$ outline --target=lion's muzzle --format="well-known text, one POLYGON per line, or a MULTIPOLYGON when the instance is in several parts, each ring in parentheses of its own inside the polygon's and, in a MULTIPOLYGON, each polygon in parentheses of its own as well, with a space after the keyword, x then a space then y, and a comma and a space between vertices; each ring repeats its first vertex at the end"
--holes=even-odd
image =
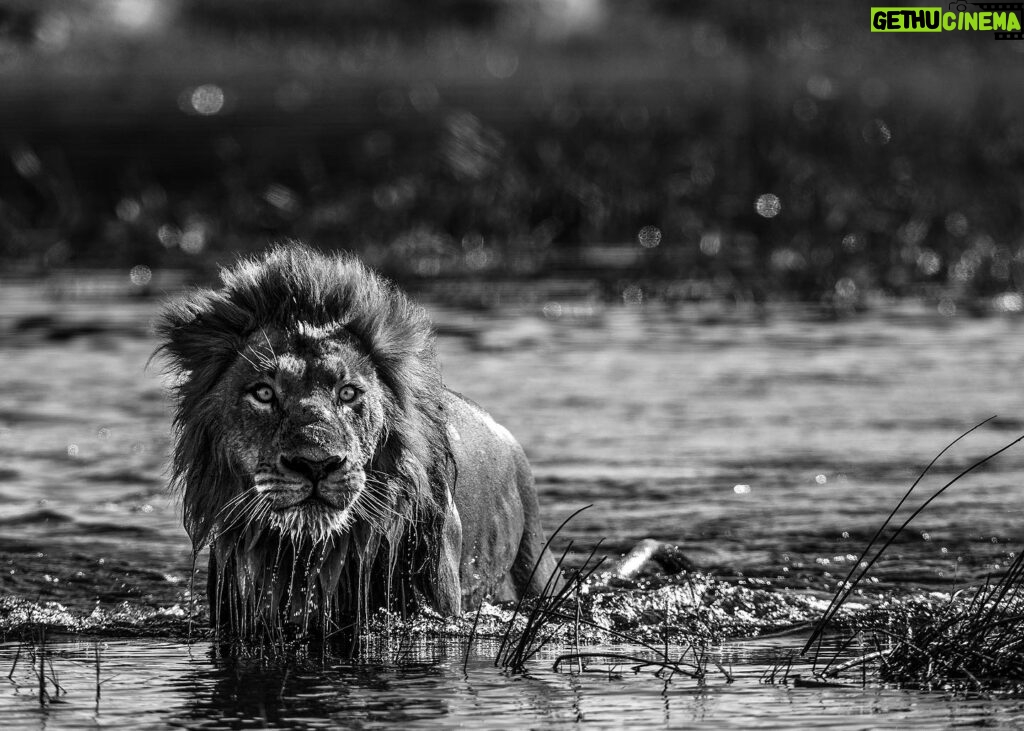
POLYGON ((332 456, 319 460, 310 459, 299 455, 289 456, 282 455, 279 459, 282 467, 300 475, 310 481, 315 489, 317 484, 325 480, 333 473, 344 468, 347 459, 344 457, 332 456))
POLYGON ((254 481, 257 493, 268 503, 274 513, 283 514, 313 506, 321 506, 324 518, 333 511, 345 513, 362 490, 365 480, 365 472, 346 456, 315 453, 306 450, 280 454, 274 464, 268 464, 256 474, 254 481))

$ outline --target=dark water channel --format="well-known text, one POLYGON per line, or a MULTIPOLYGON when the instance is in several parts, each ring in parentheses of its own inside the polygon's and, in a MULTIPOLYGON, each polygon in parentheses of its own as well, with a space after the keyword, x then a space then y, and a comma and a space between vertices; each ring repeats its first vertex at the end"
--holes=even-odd
MULTIPOLYGON (((1024 432, 1024 319, 944 317, 925 305, 904 304, 835 321, 796 307, 753 313, 715 305, 625 307, 571 301, 485 312, 433 306, 447 383, 485 406, 522 441, 533 463, 549 529, 582 505, 593 504, 564 530, 559 548, 573 539, 575 563, 602 537, 604 551, 616 557, 645 537, 677 544, 696 565, 701 602, 672 582, 624 584, 594 606, 638 634, 664 621, 647 610, 661 606, 681 617, 698 605, 716 617, 724 639, 713 652, 734 678, 658 680, 651 672, 555 673, 543 654, 526 677, 506 675, 493 668, 493 646, 481 641, 463 671, 467 619, 449 623, 417 645, 405 662, 351 662, 323 657, 272 663, 223 656, 199 632, 187 642, 191 552, 172 498, 164 491, 171 419, 158 365, 145 366, 154 344, 147 327, 157 305, 152 300, 90 297, 53 300, 38 285, 0 283, 0 622, 9 636, 0 646, 0 724, 9 727, 272 727, 561 726, 583 721, 606 726, 866 727, 1023 722, 1022 702, 1012 698, 970 699, 882 687, 804 688, 762 685, 757 679, 779 654, 800 644, 802 633, 884 516, 930 458, 958 434, 995 413, 1000 417, 948 453, 921 487, 925 492, 1024 432), (19 626, 49 623, 48 659, 64 692, 43 705, 19 626), (792 636, 758 637, 794 627, 792 636)), ((895 545, 856 600, 863 607, 884 596, 927 597, 996 573, 1021 546, 1024 447, 1009 451, 940 498, 895 545)))

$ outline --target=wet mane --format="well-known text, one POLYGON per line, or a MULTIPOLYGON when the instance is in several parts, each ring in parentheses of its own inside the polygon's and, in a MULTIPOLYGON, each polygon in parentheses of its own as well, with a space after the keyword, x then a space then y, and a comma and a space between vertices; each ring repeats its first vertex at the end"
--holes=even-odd
MULTIPOLYGON (((440 564, 441 536, 455 475, 441 404, 442 386, 431 325, 425 313, 394 286, 350 255, 325 256, 303 245, 278 245, 262 258, 245 260, 221 272, 221 289, 199 289, 166 306, 156 327, 162 343, 159 349, 177 379, 172 483, 181 494, 185 526, 197 552, 209 544, 217 565, 217 597, 247 617, 246 606, 262 604, 267 583, 277 581, 281 562, 294 574, 287 586, 288 605, 300 588, 296 570, 305 566, 305 581, 318 590, 317 611, 356 610, 394 604, 393 590, 406 594, 403 605, 415 594, 431 603, 451 588, 442 585, 453 578, 440 564), (360 342, 373 362, 385 390, 385 429, 367 471, 394 493, 395 516, 388 526, 359 525, 348 535, 315 544, 223 526, 219 520, 230 500, 250 487, 234 467, 221 437, 220 412, 212 392, 252 334, 267 326, 293 333, 301 323, 321 327, 341 327, 360 342), (385 588, 370 577, 380 571, 386 574, 385 588), (252 588, 264 582, 259 597, 252 588)), ((285 596, 272 597, 273 613, 284 612, 285 596)))

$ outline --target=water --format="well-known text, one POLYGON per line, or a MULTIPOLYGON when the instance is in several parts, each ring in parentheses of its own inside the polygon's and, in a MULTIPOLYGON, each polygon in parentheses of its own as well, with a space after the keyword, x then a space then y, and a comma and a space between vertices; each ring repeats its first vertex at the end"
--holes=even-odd
MULTIPOLYGON (((293 663, 286 667, 220 658, 208 644, 184 645, 153 640, 107 641, 100 643, 100 697, 95 695, 95 642, 69 642, 54 647, 54 665, 66 693, 59 702, 39 707, 35 678, 26 671, 1 692, 0 717, 6 727, 207 728, 425 728, 473 726, 491 728, 586 727, 685 728, 905 728, 909 725, 1014 725, 1024 721, 1024 703, 1008 700, 963 699, 877 687, 807 688, 759 685, 757 678, 776 646, 755 641, 730 645, 727 659, 734 663, 735 681, 700 684, 675 679, 667 683, 648 673, 555 674, 543 667, 529 676, 512 678, 497 672, 486 658, 472 658, 463 673, 463 659, 435 653, 429 663, 390 667, 353 665, 338 661, 293 663)), ((0 646, 7 658, 11 647, 0 646)))
MULTIPOLYGON (((667 686, 650 672, 553 673, 554 647, 531 665, 527 678, 495 670, 493 641, 475 644, 464 674, 462 660, 470 617, 426 637, 401 663, 385 657, 354 664, 333 657, 261 663, 222 656, 189 621, 191 553, 173 498, 164 491, 171 419, 159 365, 145 366, 154 344, 146 329, 157 304, 91 289, 57 300, 36 285, 5 283, 0 290, 0 581, 1 669, 10 669, 20 646, 26 658, 40 638, 20 636, 18 628, 44 621, 51 626, 45 649, 64 693, 40 707, 37 677, 22 661, 9 682, 0 677, 0 720, 11 726, 209 726, 425 725, 556 726, 584 720, 595 725, 791 727, 1021 722, 1021 703, 1013 698, 973 699, 877 686, 830 688, 763 685, 757 680, 772 661, 802 643, 806 629, 885 514, 932 456, 963 430, 996 413, 1001 418, 952 449, 922 486, 926 494, 965 466, 1024 433, 1024 393, 1019 386, 1024 321, 1013 317, 948 318, 911 303, 835 321, 796 307, 757 313, 710 305, 678 308, 605 306, 583 301, 548 302, 484 312, 434 305, 446 383, 483 404, 523 442, 532 460, 548 528, 584 504, 593 504, 567 527, 556 548, 575 542, 569 561, 576 566, 600 538, 613 558, 647 536, 679 545, 698 568, 685 585, 669 577, 623 584, 593 600, 594 616, 638 636, 657 637, 668 605, 673 626, 699 615, 713 618, 723 641, 712 649, 736 680, 712 671, 704 684, 677 676, 667 686), (97 641, 102 695, 95 703, 97 641), (790 628, 791 636, 754 638, 790 628)), ((1006 453, 942 497, 900 539, 856 599, 866 606, 888 595, 916 601, 996 572, 1021 545, 1019 489, 1024 475, 1024 448, 1006 453)))

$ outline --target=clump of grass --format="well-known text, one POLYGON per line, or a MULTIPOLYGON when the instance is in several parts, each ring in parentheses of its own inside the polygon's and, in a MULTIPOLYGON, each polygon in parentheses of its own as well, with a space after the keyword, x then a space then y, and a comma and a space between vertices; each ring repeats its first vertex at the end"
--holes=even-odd
MULTIPOLYGON (((709 650, 713 633, 687 642, 675 656, 670 649, 670 611, 666 603, 663 631, 664 647, 658 647, 640 638, 600 625, 584 616, 582 596, 590 580, 605 562, 606 557, 594 559, 601 542, 593 548, 580 568, 573 570, 559 583, 554 577, 561 573, 565 560, 574 543, 570 541, 556 563, 556 571, 539 596, 518 603, 503 635, 494 665, 512 673, 525 673, 529 663, 546 647, 569 634, 572 650, 556 655, 552 667, 553 671, 614 673, 618 667, 624 666, 635 672, 653 668, 657 676, 667 681, 676 675, 702 680, 708 675, 708 666, 714 663, 728 681, 732 681, 732 675, 711 658, 709 650), (580 649, 581 631, 584 627, 597 630, 628 646, 640 648, 640 653, 601 651, 584 651, 580 649), (520 628, 515 621, 520 615, 525 619, 520 628)), ((545 548, 577 514, 585 510, 587 506, 571 514, 552 534, 545 548)), ((466 654, 467 661, 480 614, 478 609, 466 654)))
POLYGON ((924 469, 876 532, 838 589, 800 652, 775 664, 761 679, 766 682, 826 683, 858 673, 863 683, 869 677, 910 687, 936 687, 982 690, 1012 687, 1024 690, 1024 554, 1018 554, 1005 573, 979 588, 952 593, 948 601, 927 611, 904 611, 896 630, 889 626, 870 626, 853 633, 822 665, 822 642, 824 635, 853 592, 902 531, 939 496, 970 473, 1023 440, 1023 435, 967 467, 937 489, 882 541, 882 537, 902 507, 938 459, 956 443, 996 417, 990 417, 962 434, 947 445, 924 469), (791 673, 795 664, 811 659, 812 682, 791 673), (837 661, 858 640, 868 649, 846 663, 837 661), (879 548, 868 558, 876 544, 879 548))
MULTIPOLYGON (((27 666, 27 674, 33 678, 33 684, 40 707, 61 702, 61 696, 66 696, 69 692, 60 682, 53 660, 53 651, 48 648, 48 627, 42 624, 34 626, 32 635, 18 642, 12 664, 5 678, 16 687, 20 687, 16 675, 19 665, 27 666)), ((96 714, 100 713, 101 689, 103 685, 119 676, 115 675, 102 679, 101 643, 96 639, 93 643, 93 660, 84 662, 95 666, 94 706, 96 714)))
MULTIPOLYGON (((524 596, 517 603, 502 639, 494 662, 496 667, 501 667, 514 673, 524 672, 526 663, 557 636, 568 621, 579 621, 579 594, 583 585, 604 562, 604 558, 592 561, 601 541, 593 548, 581 567, 559 581, 565 561, 574 544, 571 540, 560 556, 540 595, 527 601, 524 596), (570 615, 564 611, 568 602, 574 596, 574 614, 570 615), (525 617, 525 623, 521 629, 516 630, 516 619, 521 615, 525 617)), ((563 521, 548 539, 526 583, 530 585, 543 557, 552 542, 573 518, 591 506, 588 505, 575 511, 563 521)), ((474 639, 471 632, 470 645, 474 639)))
POLYGON ((951 686, 977 690, 1011 687, 1024 689, 1024 597, 1021 592, 1024 585, 1024 562, 1019 554, 1009 569, 999 580, 975 591, 969 600, 951 601, 942 613, 928 621, 908 626, 905 636, 890 638, 890 646, 879 655, 878 675, 883 680, 918 686, 951 686))
POLYGON ((24 641, 19 642, 11 668, 7 675, 9 681, 14 682, 15 673, 24 655, 28 665, 37 682, 37 695, 39 704, 42 708, 53 702, 62 695, 66 695, 66 691, 60 683, 53 665, 52 655, 47 649, 46 627, 40 627, 37 640, 29 642, 24 641), (48 685, 53 685, 53 696, 48 689, 48 685))

